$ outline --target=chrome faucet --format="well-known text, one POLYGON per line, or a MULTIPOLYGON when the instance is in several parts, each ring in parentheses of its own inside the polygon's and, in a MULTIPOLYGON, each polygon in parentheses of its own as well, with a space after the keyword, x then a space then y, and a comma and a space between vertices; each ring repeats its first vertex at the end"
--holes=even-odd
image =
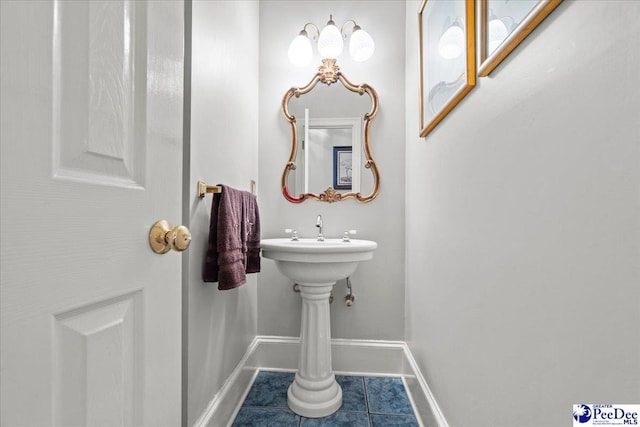
POLYGON ((319 213, 317 216, 316 223, 316 227, 319 229, 317 237, 317 241, 324 241, 323 230, 323 222, 322 217, 319 213))

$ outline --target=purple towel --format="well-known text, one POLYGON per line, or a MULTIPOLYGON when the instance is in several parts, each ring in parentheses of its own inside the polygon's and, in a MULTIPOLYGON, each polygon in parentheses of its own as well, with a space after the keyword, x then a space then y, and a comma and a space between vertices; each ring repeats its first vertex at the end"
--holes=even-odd
POLYGON ((255 196, 250 193, 234 189, 227 186, 222 186, 222 192, 214 194, 211 213, 208 247, 204 265, 203 278, 204 282, 218 282, 218 289, 223 290, 236 288, 246 282, 246 272, 259 272, 259 218, 255 196), (250 253, 251 258, 258 257, 257 270, 255 260, 249 261, 248 257, 250 253), (246 267, 250 265, 250 270, 246 267))
POLYGON ((243 205, 245 229, 243 250, 245 254, 245 269, 246 273, 253 273, 260 272, 260 223, 258 206, 256 196, 248 192, 243 192, 243 205))

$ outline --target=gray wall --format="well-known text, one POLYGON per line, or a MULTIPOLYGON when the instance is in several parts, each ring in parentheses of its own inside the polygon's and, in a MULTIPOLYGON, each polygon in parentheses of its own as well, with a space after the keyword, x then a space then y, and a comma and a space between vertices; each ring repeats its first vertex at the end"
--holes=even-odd
MULTIPOLYGON (((404 2, 379 0, 372 8, 363 7, 360 1, 326 1, 322 2, 260 1, 260 20, 259 163, 260 167, 259 194, 263 238, 284 236, 283 228, 296 228, 302 237, 314 236, 316 214, 323 214, 326 237, 340 237, 345 230, 357 228, 359 238, 376 240, 379 244, 373 260, 362 264, 352 277, 357 303, 349 309, 344 305, 345 283, 340 281, 335 287, 336 299, 331 308, 332 336, 336 338, 379 339, 403 340, 404 322, 404 136, 405 129, 404 104, 404 2), (376 89, 380 98, 380 110, 371 127, 371 147, 382 177, 380 195, 373 201, 365 205, 352 200, 331 204, 311 200, 298 205, 286 201, 281 193, 280 178, 290 150, 290 131, 281 111, 281 100, 289 87, 306 85, 316 72, 321 59, 316 55, 312 64, 300 69, 291 65, 286 57, 289 43, 308 21, 324 26, 331 13, 338 26, 353 17, 376 41, 376 51, 373 58, 363 64, 351 61, 346 51, 337 61, 347 78, 354 83, 368 83, 376 89)), ((266 335, 298 336, 300 324, 300 296, 292 292, 292 283, 278 272, 271 260, 263 259, 261 272, 258 279, 258 333, 266 335)))
POLYGON ((250 180, 257 180, 258 168, 257 142, 258 138, 257 125, 258 116, 256 98, 258 91, 258 3, 254 1, 193 1, 192 45, 191 140, 190 175, 187 179, 189 195, 188 205, 192 244, 187 252, 186 295, 188 317, 187 330, 187 377, 188 425, 192 425, 205 409, 239 361, 256 334, 257 290, 257 275, 248 275, 247 283, 234 290, 218 291, 216 283, 203 284, 202 279, 202 263, 206 252, 212 195, 199 199, 196 194, 196 182, 201 179, 209 184, 223 183, 239 189, 249 190, 250 180))
POLYGON ((407 208, 406 338, 451 427, 482 426, 565 426, 570 424, 573 403, 640 403, 640 96, 640 3, 631 1, 566 1, 488 78, 482 78, 477 86, 426 140, 418 137, 417 1, 407 2, 407 208))

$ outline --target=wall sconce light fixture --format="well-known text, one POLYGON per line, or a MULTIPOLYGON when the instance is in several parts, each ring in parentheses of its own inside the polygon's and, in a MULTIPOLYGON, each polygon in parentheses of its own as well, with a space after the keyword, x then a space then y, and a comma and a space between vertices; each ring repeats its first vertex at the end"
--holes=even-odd
POLYGON ((342 53, 347 35, 345 31, 345 26, 350 23, 353 24, 349 46, 349 52, 351 57, 356 61, 361 62, 370 58, 373 54, 375 50, 375 44, 371 36, 352 20, 348 20, 343 24, 341 29, 338 29, 330 14, 330 18, 325 27, 320 31, 316 25, 312 23, 307 23, 300 32, 293 40, 290 45, 288 51, 289 60, 295 65, 300 66, 304 66, 310 63, 313 55, 313 51, 310 39, 306 30, 309 25, 316 30, 317 47, 319 53, 323 59, 335 59, 342 53))

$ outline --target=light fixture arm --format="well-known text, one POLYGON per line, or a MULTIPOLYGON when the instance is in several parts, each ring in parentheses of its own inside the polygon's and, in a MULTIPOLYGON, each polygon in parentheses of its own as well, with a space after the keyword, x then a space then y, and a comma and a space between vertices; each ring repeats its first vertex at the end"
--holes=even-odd
POLYGON ((340 31, 346 41, 347 35, 345 31, 345 26, 350 23, 354 24, 353 25, 351 33, 352 31, 352 33, 356 31, 357 30, 361 29, 361 27, 357 25, 357 24, 354 19, 349 19, 343 24, 340 31))
POLYGON ((317 40, 319 36, 320 32, 319 28, 314 24, 310 22, 308 23, 306 23, 300 33, 302 35, 308 36, 307 35, 307 30, 306 32, 307 26, 311 26, 315 29, 316 33, 316 36, 311 38, 314 40, 317 40))

